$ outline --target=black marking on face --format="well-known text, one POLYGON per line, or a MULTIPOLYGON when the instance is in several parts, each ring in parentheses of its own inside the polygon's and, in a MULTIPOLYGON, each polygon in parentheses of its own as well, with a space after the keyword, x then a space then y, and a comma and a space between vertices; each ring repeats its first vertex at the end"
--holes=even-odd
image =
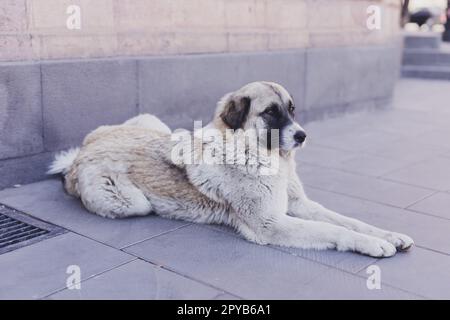
POLYGON ((282 136, 282 132, 284 128, 293 123, 292 116, 288 110, 288 107, 283 107, 276 103, 273 103, 265 109, 260 115, 264 120, 266 124, 267 134, 267 148, 270 149, 272 148, 272 139, 271 130, 275 129, 279 130, 279 145, 281 145, 282 136))
MULTIPOLYGON (((287 107, 288 113, 293 117, 291 118, 295 118, 295 105, 294 105, 292 97, 291 97, 287 103, 287 107)), ((279 97, 281 104, 284 104, 283 101, 282 95, 278 89, 276 87, 269 83, 265 83, 266 85, 270 87, 275 94, 279 97)))
POLYGON ((292 100, 289 100, 288 105, 288 113, 292 116, 290 117, 295 118, 295 105, 294 105, 292 100))
POLYGON ((224 110, 220 116, 226 125, 233 130, 242 129, 247 119, 251 103, 251 99, 248 97, 243 97, 236 99, 231 99, 225 107, 224 110))

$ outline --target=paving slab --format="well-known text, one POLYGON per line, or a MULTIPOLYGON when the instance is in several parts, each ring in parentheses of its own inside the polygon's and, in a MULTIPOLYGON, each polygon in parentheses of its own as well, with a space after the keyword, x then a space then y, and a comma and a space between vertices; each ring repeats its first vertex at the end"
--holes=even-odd
POLYGON ((298 164, 298 169, 300 178, 304 184, 321 189, 339 193, 399 207, 406 207, 432 194, 433 190, 422 188, 384 180, 363 176, 356 174, 344 172, 339 170, 302 164, 298 164))
POLYGON ((407 208, 410 210, 412 210, 441 217, 450 220, 450 193, 439 192, 407 208))
MULTIPOLYGON (((312 139, 315 145, 324 146, 349 152, 350 153, 362 153, 403 162, 404 163, 411 163, 430 158, 443 153, 448 150, 447 143, 445 137, 448 137, 448 122, 442 123, 440 126, 434 123, 425 123, 414 120, 403 119, 403 114, 397 114, 397 110, 388 110, 384 111, 367 113, 366 116, 360 116, 354 119, 360 123, 355 128, 344 121, 335 125, 332 121, 329 125, 327 121, 316 123, 317 128, 312 131, 312 139), (331 129, 331 134, 325 135, 316 134, 316 131, 326 131, 331 129)), ((450 119, 449 115, 446 119, 450 119)))
POLYGON ((114 268, 135 259, 133 256, 78 235, 71 233, 61 235, 0 255, 0 269, 2 273, 0 280, 0 299, 38 299, 66 287, 67 280, 70 275, 67 271, 69 266, 75 265, 80 268, 82 280, 114 268))
POLYGON ((358 112, 354 113, 350 113, 344 117, 330 117, 325 121, 319 120, 303 123, 303 119, 296 119, 303 126, 306 131, 308 135, 308 145, 312 140, 316 144, 317 139, 329 137, 347 133, 351 130, 363 130, 367 127, 366 112, 358 112))
POLYGON ((396 134, 385 132, 381 130, 375 129, 367 129, 366 129, 356 133, 352 130, 340 135, 323 138, 317 140, 316 143, 326 146, 352 152, 361 152, 369 149, 373 146, 376 146, 388 143, 394 142, 404 137, 400 134, 396 134))
MULTIPOLYGON (((387 131, 388 128, 395 128, 403 123, 412 124, 406 119, 401 121, 401 115, 392 116, 394 109, 389 107, 365 111, 346 114, 315 121, 309 122, 303 125, 307 132, 309 141, 313 141, 317 145, 323 140, 333 143, 333 138, 337 138, 341 136, 353 136, 357 137, 368 132, 393 132, 397 136, 404 136, 407 134, 400 127, 399 130, 387 131)), ((434 128, 430 125, 423 132, 434 128)), ((297 119, 301 124, 303 119, 297 119)), ((415 132, 420 132, 418 127, 415 132)))
POLYGON ((443 103, 450 94, 450 81, 433 80, 405 79, 400 79, 402 80, 397 82, 394 98, 394 104, 397 110, 414 111, 435 114, 438 112, 443 112, 448 111, 448 104, 443 103), (425 98, 423 92, 427 92, 426 97, 425 98))
MULTIPOLYGON (((290 254, 296 256, 322 264, 352 273, 356 273, 368 265, 375 262, 377 259, 351 252, 339 252, 335 250, 310 250, 277 246, 270 245, 270 247, 290 254)), ((202 227, 210 228, 217 231, 224 232, 232 236, 242 238, 238 233, 229 227, 221 225, 202 225, 202 227)))
POLYGON ((218 295, 218 296, 213 299, 215 300, 241 300, 241 299, 235 296, 228 294, 222 294, 218 295))
POLYGON ((414 164, 422 161, 431 159, 442 154, 445 150, 441 147, 422 143, 416 141, 412 138, 403 138, 390 142, 369 146, 364 152, 370 155, 374 155, 404 162, 406 164, 414 164))
POLYGON ((341 162, 335 167, 342 170, 363 175, 378 177, 405 166, 404 162, 399 160, 389 159, 371 155, 361 154, 341 162))
MULTIPOLYGON (((450 150, 450 125, 449 127, 443 128, 434 129, 423 132, 415 136, 414 140, 420 143, 441 147, 444 151, 450 150)), ((450 120, 450 113, 448 117, 450 120)))
POLYGON ((341 270, 351 273, 357 273, 362 269, 375 262, 378 259, 351 252, 341 252, 334 250, 311 250, 295 248, 279 247, 273 247, 278 249, 289 253, 295 256, 301 257, 316 262, 341 270))
POLYGON ((403 92, 401 99, 393 101, 393 107, 382 112, 375 112, 370 115, 373 124, 380 130, 387 130, 390 128, 399 128, 406 124, 415 125, 415 130, 400 132, 404 135, 413 134, 429 131, 431 129, 448 129, 448 120, 449 114, 447 109, 444 109, 445 105, 441 103, 447 99, 448 92, 444 92, 439 96, 435 97, 425 98, 423 93, 428 87, 424 87, 421 91, 421 97, 416 99, 415 103, 420 105, 425 109, 421 110, 405 109, 398 106, 408 104, 407 99, 408 92, 403 92), (432 103, 441 105, 441 110, 433 110, 430 106, 432 103), (405 101, 398 101, 402 99, 405 101), (422 123, 423 127, 420 126, 422 123))
POLYGON ((380 267, 382 282, 432 299, 450 299, 450 256, 443 254, 420 248, 415 248, 410 253, 398 255, 394 258, 381 260, 376 264, 380 267))
POLYGON ((443 191, 450 190, 450 159, 445 157, 437 157, 413 165, 405 166, 403 169, 396 170, 382 177, 390 180, 422 187, 443 191))
POLYGON ((412 237, 417 245, 448 254, 450 254, 450 221, 439 218, 389 206, 324 191, 306 187, 306 191, 310 198, 337 212, 353 218, 359 219, 365 222, 387 230, 404 233, 412 237))
POLYGON ((317 145, 307 140, 306 145, 301 150, 297 151, 296 156, 297 160, 304 163, 323 166, 328 167, 339 167, 342 162, 350 159, 356 156, 357 153, 354 153, 324 146, 317 145))
POLYGON ((43 220, 47 221, 117 248, 121 248, 183 226, 188 224, 186 222, 164 219, 153 215, 123 219, 113 219, 103 218, 87 211, 83 206, 80 200, 73 197, 64 192, 61 181, 54 179, 44 181, 31 184, 17 188, 7 189, 0 191, 0 202, 43 220))
POLYGON ((337 299, 342 300, 346 299, 361 300, 378 300, 382 299, 395 300, 403 299, 401 300, 424 299, 421 296, 381 283, 380 289, 369 289, 367 285, 368 275, 366 273, 366 269, 362 270, 360 276, 357 276, 331 269, 320 277, 308 284, 307 288, 303 291, 304 299, 318 299, 333 300, 337 299))
POLYGON ((141 258, 197 280, 208 283, 239 297, 247 299, 293 299, 302 297, 303 286, 330 268, 320 264, 306 260, 266 246, 257 245, 229 234, 195 225, 193 225, 143 242, 127 248, 126 251, 141 258))
MULTIPOLYGON (((414 139, 418 136, 432 130, 436 129, 436 124, 433 123, 421 122, 417 119, 413 119, 403 118, 403 114, 398 114, 396 109, 391 109, 384 112, 380 112, 374 116, 375 119, 372 118, 372 125, 375 125, 378 130, 383 131, 387 133, 406 135, 409 137, 414 137, 414 139)), ((407 112, 406 110, 401 112, 407 112)))
POLYGON ((321 121, 316 121, 306 124, 305 127, 309 132, 311 137, 319 138, 328 138, 342 134, 354 135, 357 136, 361 133, 373 131, 380 131, 398 136, 409 137, 416 139, 419 137, 435 130, 448 130, 448 121, 450 114, 446 105, 442 103, 446 98, 441 96, 445 91, 434 96, 427 94, 427 99, 423 99, 423 90, 430 90, 426 85, 424 88, 419 90, 420 97, 415 97, 410 102, 411 92, 403 90, 393 102, 390 107, 364 112, 359 112, 321 121), (414 105, 419 106, 420 104, 420 109, 414 109, 414 105))
POLYGON ((207 286, 141 260, 135 260, 133 261, 82 282, 79 290, 73 289, 66 289, 50 296, 47 298, 60 300, 69 299, 87 299, 91 300, 96 299, 126 300, 145 299, 212 299, 224 293, 216 289, 207 286))
POLYGON ((342 170, 342 171, 364 175, 378 177, 405 166, 405 162, 376 156, 352 152, 354 151, 345 151, 325 146, 315 145, 308 145, 296 154, 297 161, 308 164, 333 168, 342 170))

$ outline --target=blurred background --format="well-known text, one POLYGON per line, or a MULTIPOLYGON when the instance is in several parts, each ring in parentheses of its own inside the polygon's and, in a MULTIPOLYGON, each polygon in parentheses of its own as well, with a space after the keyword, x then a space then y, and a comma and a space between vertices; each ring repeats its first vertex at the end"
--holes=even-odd
POLYGON ((445 29, 445 25, 447 20, 447 16, 448 0, 402 0, 402 22, 406 30, 415 31, 421 30, 426 31, 430 31, 443 32, 445 29))

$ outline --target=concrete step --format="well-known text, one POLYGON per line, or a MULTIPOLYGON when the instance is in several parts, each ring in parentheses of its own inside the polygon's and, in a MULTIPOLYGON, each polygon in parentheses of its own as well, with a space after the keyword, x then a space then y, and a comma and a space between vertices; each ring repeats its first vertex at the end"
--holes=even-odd
POLYGON ((450 66, 427 66, 407 65, 402 66, 402 77, 414 78, 437 79, 446 80, 450 80, 450 66))
POLYGON ((439 48, 442 40, 441 41, 442 33, 430 32, 428 33, 408 33, 404 35, 404 44, 405 48, 424 48, 435 49, 439 48))
POLYGON ((431 66, 450 66, 450 51, 433 49, 405 49, 403 53, 403 64, 406 65, 431 66))

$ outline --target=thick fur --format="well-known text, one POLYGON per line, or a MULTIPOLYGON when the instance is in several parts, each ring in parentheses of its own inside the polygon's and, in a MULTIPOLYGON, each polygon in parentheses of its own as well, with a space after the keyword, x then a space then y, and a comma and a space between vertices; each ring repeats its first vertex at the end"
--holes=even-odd
MULTIPOLYGON (((120 125, 100 127, 86 137, 79 151, 57 157, 49 172, 62 172, 65 176, 65 188, 72 196, 79 197, 88 210, 102 216, 112 218, 146 215, 152 212, 164 217, 203 223, 219 223, 232 226, 248 240, 261 244, 270 244, 303 248, 349 250, 376 257, 386 257, 394 255, 397 249, 404 250, 413 245, 413 240, 405 235, 380 229, 351 218, 345 217, 325 208, 307 197, 295 170, 295 148, 301 144, 292 137, 304 129, 293 119, 293 99, 286 90, 278 84, 266 82, 250 83, 235 92, 227 94, 219 101, 213 121, 207 126, 224 132, 228 128, 238 129, 233 136, 239 139, 243 129, 265 129, 276 128, 280 130, 279 146, 270 146, 267 157, 261 157, 257 163, 214 165, 203 163, 186 164, 174 162, 171 157, 173 148, 180 142, 172 141, 169 128, 155 117, 143 114, 120 125), (266 165, 266 159, 275 153, 279 156, 279 169, 273 175, 261 175, 256 168, 266 165)), ((230 143, 224 134, 221 143, 230 143)), ((203 144, 194 142, 194 150, 203 144)), ((258 138, 268 139, 266 134, 258 138)))

